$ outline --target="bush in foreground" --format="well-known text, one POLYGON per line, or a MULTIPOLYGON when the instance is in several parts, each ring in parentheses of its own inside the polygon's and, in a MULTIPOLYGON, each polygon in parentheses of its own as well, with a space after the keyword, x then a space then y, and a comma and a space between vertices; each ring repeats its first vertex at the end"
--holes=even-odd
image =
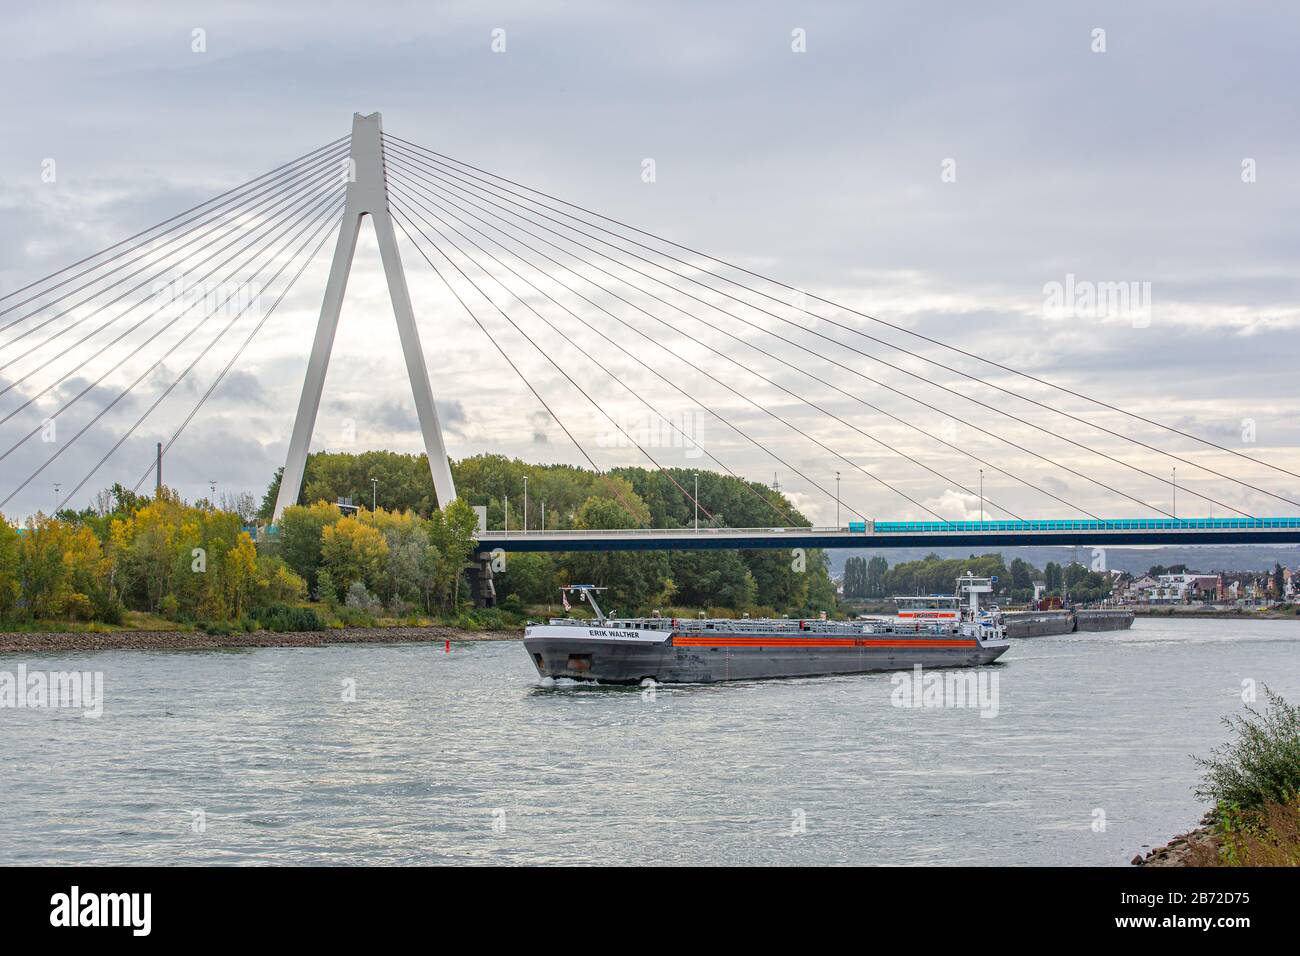
POLYGON ((1247 706, 1245 716, 1235 715, 1223 719, 1235 736, 1207 758, 1194 758, 1203 771, 1202 784, 1196 795, 1214 801, 1212 840, 1195 848, 1187 862, 1197 866, 1300 866, 1300 709, 1265 687, 1266 704, 1262 712, 1247 706))
POLYGON ((1300 793, 1300 708, 1292 705, 1265 686, 1266 704, 1262 712, 1253 707, 1246 707, 1246 716, 1230 715, 1222 720, 1236 737, 1211 753, 1210 758, 1194 758, 1203 771, 1203 782, 1195 794, 1220 806, 1232 807, 1244 811, 1260 811, 1269 804, 1291 805, 1300 793))
POLYGON ((257 614, 264 629, 276 632, 318 631, 324 630, 324 624, 313 608, 277 603, 270 606, 257 614))

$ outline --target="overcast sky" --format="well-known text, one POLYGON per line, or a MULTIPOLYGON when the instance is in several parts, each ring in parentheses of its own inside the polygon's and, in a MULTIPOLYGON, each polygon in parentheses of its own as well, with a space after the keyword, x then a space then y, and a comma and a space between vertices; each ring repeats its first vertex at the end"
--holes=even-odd
MULTIPOLYGON (((0 295, 349 132, 353 112, 381 111, 386 131, 933 337, 1300 473, 1300 428, 1296 418, 1300 164, 1296 57, 1300 16, 1281 4, 1045 4, 675 3, 165 4, 8 5, 0 38, 0 99, 9 125, 0 142, 0 295), (1059 308, 1050 291, 1072 283, 1136 283, 1150 310, 1059 308)), ((661 429, 630 393, 585 362, 572 337, 736 473, 780 484, 816 522, 834 522, 834 472, 841 471, 844 509, 876 517, 978 517, 979 463, 833 390, 833 384, 1027 481, 985 470, 986 498, 1023 516, 1078 516, 1043 490, 1105 517, 1173 508, 1167 476, 1178 466, 1178 514, 1231 514, 1196 493, 1255 514, 1296 514, 1299 508, 1197 469, 1193 462, 1299 501, 1300 480, 928 346, 927 355, 1184 457, 1182 463, 911 359, 903 367, 952 389, 946 392, 896 369, 901 353, 785 308, 780 314, 884 361, 876 361, 721 298, 709 300, 848 366, 832 366, 705 306, 674 299, 709 325, 664 308, 657 311, 706 343, 694 346, 632 309, 611 309, 688 360, 678 361, 572 296, 556 295, 601 333, 573 334, 577 321, 536 295, 525 298, 568 333, 553 333, 521 306, 507 311, 664 466, 712 467, 661 429), (761 451, 604 340, 617 342, 769 448, 761 451), (864 438, 853 426, 942 472, 942 478, 864 438), (853 372, 935 404, 934 412, 853 372), (845 458, 838 458, 766 412, 770 410, 845 458), (767 358, 728 337, 734 334, 773 353, 767 358), (702 376, 698 364, 755 404, 702 376), (1044 456, 1019 451, 972 424, 1044 456)), ((104 301, 100 298, 19 341, 14 336, 59 314, 55 306, 0 334, 0 418, 36 394, 33 404, 0 425, 0 454, 38 430, 0 462, 0 498, 58 454, 3 510, 14 519, 51 506, 77 484, 191 362, 211 335, 206 325, 73 442, 73 437, 177 340, 187 322, 155 335, 150 324, 111 349, 114 325, 76 351, 65 346, 112 315, 106 310, 43 349, 27 350, 104 301), (42 420, 105 375, 56 419, 54 441, 42 441, 42 420), (103 375, 137 343, 139 355, 103 375)), ((332 248, 330 240, 169 454, 165 478, 187 495, 262 490, 284 457, 332 248)), ((402 252, 451 455, 493 451, 534 461, 585 461, 417 252, 402 252)), ((359 244, 313 448, 423 448, 370 226, 359 244)), ((456 288, 601 467, 648 462, 468 285, 456 288)), ((76 506, 113 481, 136 482, 261 315, 243 317, 72 498, 76 506)), ((810 305, 834 320, 911 349, 918 341, 850 314, 810 305)), ((41 303, 0 316, 5 325, 41 303)))

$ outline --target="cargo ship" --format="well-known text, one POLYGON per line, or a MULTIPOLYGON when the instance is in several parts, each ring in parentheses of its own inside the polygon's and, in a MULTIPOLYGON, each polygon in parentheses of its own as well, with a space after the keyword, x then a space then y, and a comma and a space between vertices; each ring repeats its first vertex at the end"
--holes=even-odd
POLYGON ((1120 608, 1065 608, 1036 609, 1003 612, 1009 638, 1048 636, 1079 632, 1096 632, 1129 629, 1132 625, 1135 616, 1132 610, 1120 608))
POLYGON ((588 605, 594 619, 567 617, 525 626, 524 645, 540 677, 616 684, 665 683, 710 683, 719 681, 836 675, 927 667, 968 667, 992 663, 1009 648, 1000 616, 979 610, 979 594, 992 591, 987 580, 972 582, 968 606, 951 619, 895 618, 835 622, 827 619, 711 619, 606 617, 598 604, 599 587, 572 584, 562 589, 562 604, 570 611, 569 594, 588 605))
MULTIPOLYGON (((1131 610, 1116 608, 1080 609, 1062 606, 1057 598, 1053 606, 1043 606, 1027 610, 1002 611, 995 606, 977 611, 962 608, 962 596, 967 593, 971 582, 977 580, 968 574, 958 579, 956 595, 937 594, 895 597, 898 620, 922 620, 955 621, 964 613, 994 615, 1004 627, 1007 638, 1023 638, 1126 629, 1131 626, 1135 616, 1131 610)), ((988 582, 995 583, 997 578, 989 578, 988 582)))

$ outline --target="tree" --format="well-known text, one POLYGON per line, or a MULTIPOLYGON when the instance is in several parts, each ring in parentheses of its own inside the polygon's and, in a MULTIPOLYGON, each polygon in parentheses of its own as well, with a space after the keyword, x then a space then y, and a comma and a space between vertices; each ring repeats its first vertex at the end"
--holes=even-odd
POLYGON ((19 600, 22 594, 20 575, 20 534, 0 513, 0 621, 11 619, 16 615, 19 600))
POLYGON ((348 516, 323 527, 321 541, 321 564, 329 570, 336 585, 349 587, 360 580, 370 591, 376 591, 381 583, 380 579, 388 553, 388 545, 383 535, 374 525, 365 523, 355 517, 348 516))
MULTIPOLYGON (((291 506, 285 509, 278 526, 280 554, 287 564, 314 589, 316 582, 316 575, 321 563, 321 548, 324 529, 340 520, 342 516, 337 506, 320 501, 310 506, 291 506)), ((334 584, 345 587, 351 582, 342 582, 336 578, 334 584)))
POLYGON ((859 599, 867 596, 867 584, 866 580, 867 572, 866 560, 860 557, 854 556, 846 559, 843 578, 843 591, 845 598, 854 599, 859 599))
POLYGON ((876 598, 885 597, 886 579, 888 571, 888 561, 882 556, 872 556, 867 565, 865 584, 866 596, 876 598))
POLYGON ((453 612, 459 611, 461 574, 473 553, 474 537, 477 530, 477 517, 471 505, 459 498, 443 509, 433 511, 429 518, 428 526, 429 548, 426 554, 426 561, 430 577, 432 596, 442 610, 453 612))
POLYGON ((672 552, 669 557, 671 579, 674 583, 675 600, 690 606, 708 607, 713 606, 741 610, 753 605, 757 595, 755 580, 738 552, 720 550, 672 552))
POLYGON ((508 555, 504 573, 495 579, 498 597, 503 599, 516 594, 521 602, 527 604, 555 603, 556 595, 554 584, 556 569, 556 559, 550 554, 526 552, 508 555))

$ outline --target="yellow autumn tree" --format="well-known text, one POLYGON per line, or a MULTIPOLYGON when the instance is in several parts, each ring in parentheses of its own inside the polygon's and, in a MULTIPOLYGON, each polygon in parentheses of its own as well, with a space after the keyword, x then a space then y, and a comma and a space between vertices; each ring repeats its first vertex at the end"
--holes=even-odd
POLYGON ((332 579, 339 588, 344 591, 355 582, 361 582, 370 590, 377 589, 388 553, 388 547, 383 534, 373 525, 349 516, 323 528, 321 540, 321 563, 330 573, 332 579))

